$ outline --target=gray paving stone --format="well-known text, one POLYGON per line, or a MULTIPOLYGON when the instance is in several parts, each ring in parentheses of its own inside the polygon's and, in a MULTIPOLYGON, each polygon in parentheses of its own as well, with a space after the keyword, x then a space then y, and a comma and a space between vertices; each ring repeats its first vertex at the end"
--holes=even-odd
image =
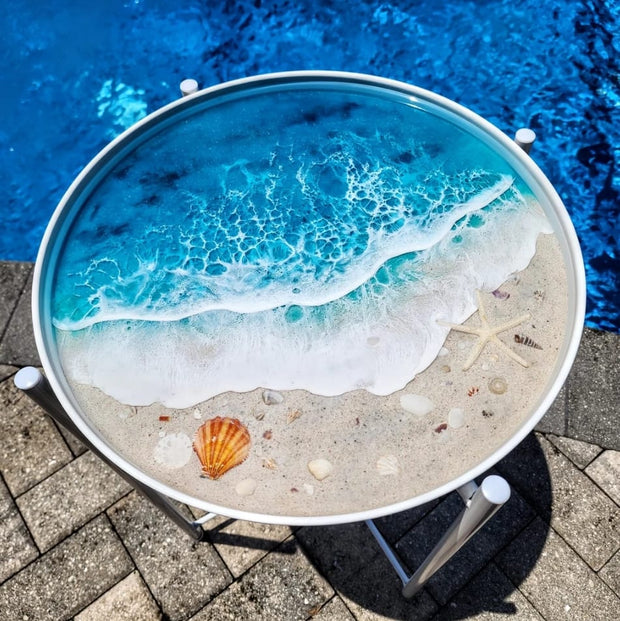
POLYGON ((73 621, 98 621, 105 619, 112 621, 153 621, 161 619, 162 615, 144 582, 136 570, 108 591, 75 617, 73 621))
POLYGON ((6 328, 0 344, 0 360, 4 363, 19 366, 25 366, 29 365, 40 366, 40 361, 35 342, 31 316, 31 305, 32 273, 30 273, 28 279, 6 328))
POLYGON ((106 516, 99 516, 75 534, 44 555, 0 586, 0 621, 14 621, 24 619, 57 621, 70 618, 104 593, 134 569, 125 549, 113 531, 106 516))
POLYGON ((620 506, 620 451, 607 450, 600 455, 597 459, 586 468, 585 472, 591 478, 620 506))
POLYGON ((332 526, 304 527, 296 531, 296 536, 315 565, 333 584, 342 581, 368 563, 378 554, 382 554, 381 550, 365 523, 359 522, 332 526))
POLYGON ((10 365, 0 364, 0 382, 1 382, 15 374, 18 370, 18 368, 10 365))
POLYGON ((4 483, 0 478, 0 551, 0 583, 21 569, 37 557, 39 553, 4 483))
POLYGON ((338 596, 335 596, 325 604, 319 611, 319 612, 311 616, 312 621, 355 621, 355 617, 351 613, 343 602, 338 596))
POLYGON ((615 592, 618 597, 620 597, 620 550, 608 562, 598 573, 599 577, 615 592))
MULTIPOLYGON (((0 341, 5 332, 10 318, 16 306, 18 300, 33 269, 33 264, 29 263, 0 261, 0 341)), ((0 358, 0 362, 5 363, 6 361, 0 358)))
POLYGON ((270 551, 292 534, 293 530, 289 526, 262 524, 238 520, 232 520, 218 516, 206 524, 209 540, 214 546, 235 578, 241 575, 270 551))
POLYGON ((546 457, 540 443, 544 439, 541 434, 533 433, 527 436, 518 446, 496 465, 496 469, 508 480, 513 490, 517 490, 522 497, 527 501, 546 522, 550 521, 553 498, 550 475, 546 457))
POLYGON ((131 490, 131 486, 92 453, 88 452, 68 464, 18 498, 17 504, 37 544, 42 551, 46 551, 131 490))
POLYGON ((578 467, 583 470, 603 449, 596 445, 578 440, 549 434, 545 437, 578 467))
POLYGON ((348 577, 345 582, 334 584, 339 595, 358 621, 381 621, 389 619, 397 619, 407 621, 425 621, 431 618, 436 613, 438 606, 425 588, 410 599, 405 599, 402 594, 402 582, 384 555, 380 554, 357 573, 348 577))
POLYGON ((620 618, 620 601, 611 590, 556 533, 540 520, 538 518, 498 556, 497 561, 501 569, 512 582, 519 585, 519 589, 538 611, 546 621, 564 620, 569 621, 607 621, 620 618))
POLYGON ((551 406, 536 426, 535 430, 540 432, 553 433, 561 436, 565 435, 567 426, 568 406, 568 394, 567 385, 570 378, 561 389, 551 406))
POLYGON ((458 619, 463 619, 479 621, 497 621, 509 618, 524 621, 542 621, 543 619, 524 596, 514 586, 495 564, 490 563, 448 604, 440 611, 433 621, 452 621, 458 619))
POLYGON ((375 519, 374 522, 377 527, 386 540, 393 545, 409 530, 434 508, 440 502, 440 498, 405 511, 375 519))
POLYGON ((73 457, 57 429, 46 414, 14 386, 12 378, 0 383, 0 427, 3 431, 0 435, 0 470, 12 494, 18 496, 69 462, 73 457))
MULTIPOLYGON (((443 567, 428 580, 426 587, 434 598, 443 605, 492 559, 495 554, 512 540, 536 515, 516 490, 513 490, 510 499, 476 535, 443 567)), ((420 565, 437 542, 465 506, 457 493, 452 493, 447 498, 397 543, 396 550, 412 573, 420 565)))
POLYGON ((593 569, 598 570, 617 550, 620 537, 620 516, 618 507, 581 471, 544 437, 530 435, 516 449, 497 465, 498 469, 525 498, 543 520, 556 529, 593 569))
POLYGON ((599 445, 604 448, 620 450, 620 433, 618 433, 618 386, 620 386, 620 334, 586 329, 576 360, 570 375, 568 387, 568 423, 565 435, 599 445))
POLYGON ((202 610, 191 621, 222 621, 230 619, 236 621, 254 620, 285 621, 305 620, 319 607, 334 595, 334 591, 315 569, 292 536, 253 567, 229 588, 214 599, 202 610))
POLYGON ((61 424, 55 424, 74 456, 78 456, 86 452, 89 449, 69 431, 65 429, 61 424))
POLYGON ((585 561, 595 570, 599 570, 620 547, 620 508, 613 502, 580 470, 545 439, 541 437, 540 444, 546 458, 550 476, 553 494, 553 505, 550 524, 585 561))
POLYGON ((203 542, 198 544, 177 527, 161 512, 143 497, 134 492, 121 500, 108 510, 110 518, 162 611, 172 619, 184 619, 196 612, 229 584, 233 579, 211 544, 203 542))

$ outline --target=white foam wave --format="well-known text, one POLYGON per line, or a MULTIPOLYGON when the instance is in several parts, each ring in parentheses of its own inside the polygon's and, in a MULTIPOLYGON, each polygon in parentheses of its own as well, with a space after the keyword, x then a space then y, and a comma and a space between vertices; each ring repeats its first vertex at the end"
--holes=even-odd
MULTIPOLYGON (((455 223, 470 214, 481 211, 513 188, 514 178, 508 175, 500 175, 495 183, 464 202, 454 205, 444 213, 426 213, 389 236, 381 229, 367 231, 370 237, 366 253, 359 257, 349 257, 343 270, 333 269, 327 279, 317 278, 313 271, 300 275, 303 281, 292 284, 286 271, 278 276, 279 270, 286 270, 286 266, 275 264, 268 268, 275 274, 265 279, 266 268, 239 262, 227 264, 225 278, 175 269, 173 274, 171 292, 160 297, 167 302, 154 302, 151 296, 144 296, 143 292, 153 274, 165 274, 170 271, 156 268, 155 259, 138 262, 133 276, 121 276, 116 265, 111 266, 114 277, 106 285, 90 294, 90 298, 97 301, 85 316, 55 316, 54 327, 63 330, 79 330, 100 322, 125 320, 174 321, 213 310, 226 310, 238 313, 254 313, 292 304, 311 306, 320 306, 342 297, 359 287, 389 259, 408 253, 424 251, 441 244, 442 240, 451 237, 451 230, 455 223), (134 302, 143 297, 143 303, 134 302)), ((360 192, 359 181, 349 180, 349 192, 360 192)), ((371 174, 364 187, 370 189, 377 179, 371 174)), ((94 271, 102 269, 100 260, 91 266, 94 271)), ((439 206, 442 197, 438 196, 436 201, 439 206)))
POLYGON ((403 278, 398 287, 387 289, 377 296, 362 287, 357 297, 345 296, 319 307, 297 307, 293 317, 288 307, 241 314, 227 310, 211 311, 180 320, 159 322, 129 321, 104 322, 78 331, 58 331, 58 345, 66 375, 73 381, 93 385, 122 402, 139 406, 158 401, 169 407, 185 408, 225 391, 247 391, 261 386, 279 390, 304 389, 320 395, 334 395, 361 388, 382 396, 400 389, 435 359, 449 331, 437 323, 438 319, 460 324, 475 310, 475 289, 494 290, 514 272, 525 268, 534 254, 537 236, 551 231, 540 207, 534 201, 518 209, 507 209, 493 214, 482 228, 462 227, 462 242, 457 244, 447 235, 424 255, 398 266, 405 277, 409 270, 415 270, 416 278, 403 278))

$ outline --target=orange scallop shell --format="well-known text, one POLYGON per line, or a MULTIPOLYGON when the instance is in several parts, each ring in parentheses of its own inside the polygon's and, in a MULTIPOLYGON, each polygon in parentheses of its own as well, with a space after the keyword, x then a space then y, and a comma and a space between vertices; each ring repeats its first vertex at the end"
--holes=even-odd
POLYGON ((230 418, 217 417, 207 421, 199 427, 194 438, 193 447, 201 463, 203 473, 211 479, 217 479, 229 470, 243 462, 249 454, 250 442, 250 436, 248 430, 239 420, 230 418))

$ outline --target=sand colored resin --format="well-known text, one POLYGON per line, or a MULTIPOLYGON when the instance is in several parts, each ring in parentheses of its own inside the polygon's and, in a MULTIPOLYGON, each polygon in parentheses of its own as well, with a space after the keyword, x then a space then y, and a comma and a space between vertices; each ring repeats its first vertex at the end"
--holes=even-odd
MULTIPOLYGON (((540 235, 535 255, 527 268, 508 279, 494 294, 484 291, 481 295, 489 325, 499 325, 528 313, 530 318, 497 337, 530 366, 522 366, 493 342, 487 343, 469 369, 463 370, 478 337, 452 329, 438 358, 403 389, 384 397, 357 390, 333 397, 323 397, 299 390, 264 392, 273 388, 266 386, 247 393, 224 393, 183 411, 156 405, 137 407, 124 406, 95 388, 74 383, 71 387, 83 411, 93 413, 89 419, 112 448, 150 476, 201 501, 237 510, 280 516, 325 516, 369 510, 412 499, 447 483, 476 466, 499 449, 530 420, 553 379, 559 351, 564 342, 567 313, 567 280, 562 253, 554 235, 540 235), (185 433, 190 440, 204 420, 218 416, 238 418, 247 428, 253 441, 248 459, 215 481, 202 477, 200 464, 195 455, 182 467, 167 467, 155 458, 157 444, 168 435, 185 433), (401 407, 401 396, 422 395, 434 403, 431 412, 420 416, 401 407), (308 463, 321 458, 330 462, 334 470, 320 482, 308 471, 308 463), (376 464, 387 455, 390 459, 380 467, 376 464), (537 347, 522 341, 529 338, 537 347)), ((481 324, 476 312, 463 325, 475 328, 481 324)))

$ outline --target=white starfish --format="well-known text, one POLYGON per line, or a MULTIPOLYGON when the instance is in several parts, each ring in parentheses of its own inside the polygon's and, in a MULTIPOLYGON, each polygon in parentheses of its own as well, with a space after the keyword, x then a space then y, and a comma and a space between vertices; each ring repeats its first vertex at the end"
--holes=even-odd
POLYGON ((514 327, 531 318, 531 314, 527 313, 515 319, 495 327, 491 327, 487 319, 480 292, 476 291, 478 306, 478 314, 481 326, 477 327, 459 325, 438 321, 439 324, 460 332, 477 335, 479 339, 469 356, 463 367, 464 371, 469 369, 481 354, 485 346, 489 342, 493 342, 503 350, 505 354, 520 364, 525 367, 530 367, 529 363, 514 352, 503 342, 498 338, 498 334, 514 327))

